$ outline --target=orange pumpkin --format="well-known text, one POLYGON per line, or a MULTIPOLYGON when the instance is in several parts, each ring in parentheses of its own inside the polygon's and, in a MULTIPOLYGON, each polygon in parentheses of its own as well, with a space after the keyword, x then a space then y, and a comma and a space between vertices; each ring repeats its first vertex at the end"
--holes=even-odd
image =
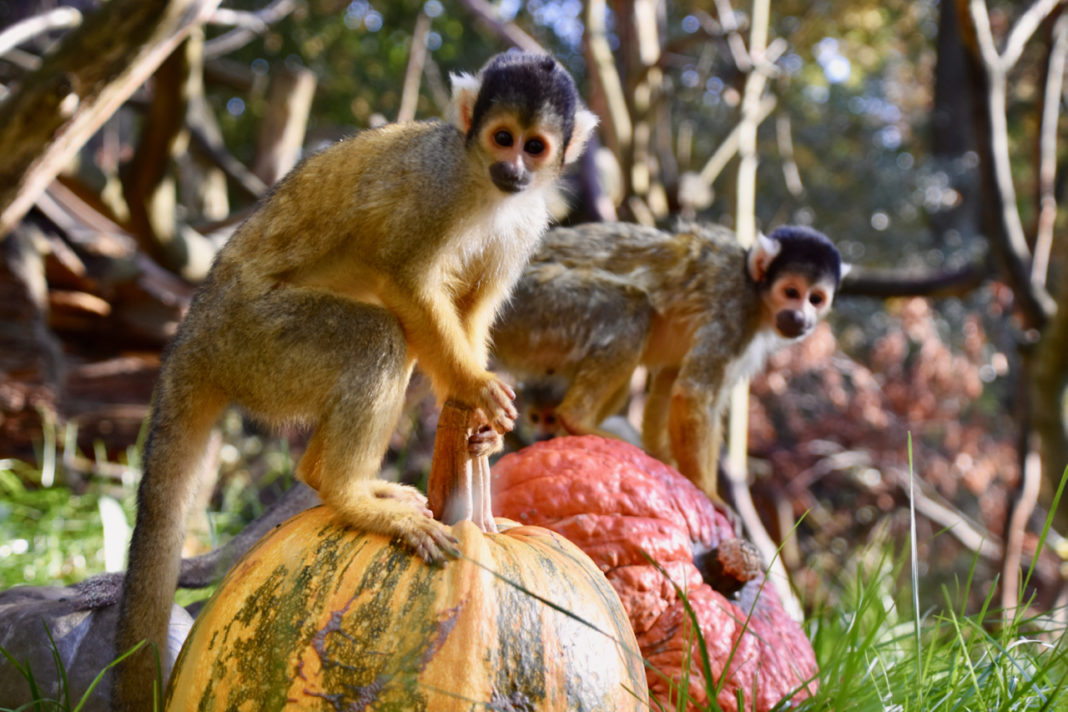
POLYGON ((177 662, 167 690, 167 710, 461 710, 481 709, 617 711, 647 709, 643 664, 624 609, 602 574, 582 552, 554 532, 498 520, 502 533, 485 535, 467 520, 452 527, 463 556, 440 567, 428 566, 409 551, 381 536, 352 530, 335 523, 329 508, 317 507, 294 517, 265 537, 234 566, 200 614, 177 662))
POLYGON ((737 565, 737 554, 744 551, 729 522, 695 486, 674 470, 625 442, 592 436, 560 438, 540 443, 499 459, 492 472, 494 513, 527 524, 547 527, 568 537, 596 561, 621 597, 649 666, 648 681, 652 697, 674 710, 678 685, 688 664, 690 710, 707 708, 707 688, 722 683, 716 701, 725 712, 736 712, 740 692, 747 710, 767 711, 789 697, 798 702, 815 690, 817 669, 814 652, 801 627, 786 612, 761 571, 737 565), (689 615, 672 582, 684 590, 706 643, 713 680, 705 680, 689 615), (646 557, 646 553, 670 575, 671 582, 646 557))

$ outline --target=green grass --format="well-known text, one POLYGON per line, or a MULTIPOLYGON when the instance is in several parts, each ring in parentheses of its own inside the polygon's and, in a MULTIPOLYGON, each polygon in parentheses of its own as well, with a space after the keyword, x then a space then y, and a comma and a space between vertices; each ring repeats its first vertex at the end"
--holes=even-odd
MULTIPOLYGON (((47 427, 36 465, 13 459, 0 459, 0 591, 18 585, 67 585, 105 571, 105 541, 101 505, 122 511, 130 527, 134 523, 135 489, 132 479, 139 464, 140 441, 129 448, 119 463, 109 462, 101 446, 88 458, 77 451, 75 430, 68 428, 55 433, 47 427), (131 481, 122 481, 114 476, 66 472, 63 465, 69 454, 84 463, 96 463, 113 470, 128 468, 131 481)), ((233 412, 223 422, 224 441, 219 488, 208 513, 208 529, 202 536, 204 551, 223 544, 265 509, 259 498, 264 491, 282 492, 293 483, 293 464, 285 441, 244 434, 240 418, 233 412), (256 472, 248 463, 258 462, 256 472)), ((182 606, 205 596, 203 591, 180 591, 177 600, 182 606)), ((123 555, 127 545, 125 541, 111 542, 123 555)))
MULTIPOLYGON (((872 567, 859 566, 854 576, 843 584, 839 605, 820 609, 808 624, 820 668, 820 692, 800 706, 801 710, 985 711, 1045 710, 1060 712, 1068 710, 1068 631, 1050 617, 1026 613, 1028 601, 1020 601, 1014 611, 998 610, 994 604, 999 591, 995 583, 977 584, 974 576, 977 560, 973 560, 969 575, 952 589, 942 586, 940 601, 921 602, 914 514, 913 510, 910 546, 893 556, 887 549, 874 554, 872 567), (967 612, 964 608, 979 585, 985 586, 978 611, 967 612), (907 557, 910 563, 909 591, 895 590, 907 557)), ((1068 479, 1065 469, 1037 547, 1042 548, 1068 479)), ((1020 589, 1025 590, 1037 561, 1037 552, 1020 589)))
MULTIPOLYGON (((975 560, 965 576, 933 593, 918 579, 915 540, 899 547, 885 536, 867 548, 852 552, 847 575, 826 581, 824 598, 805 625, 819 664, 819 688, 815 695, 792 708, 782 705, 781 709, 873 712, 1030 710, 1068 712, 1068 632, 1049 618, 1027 613, 1025 605, 1007 614, 996 607, 997 583, 977 580, 975 560)), ((41 487, 39 472, 23 464, 4 460, 0 464, 0 589, 19 583, 53 583, 78 580, 101 565, 102 536, 98 506, 101 497, 112 495, 116 486, 91 482, 80 495, 63 486, 41 487)), ((24 710, 75 710, 82 700, 45 700, 24 710)), ((51 671, 22 670, 32 690, 51 671)), ((684 710, 688 701, 684 698, 651 709, 684 710)), ((1055 511, 1068 481, 1066 470, 1050 511, 1055 511)), ((233 511, 239 487, 222 504, 233 511)), ((19 651, 0 651, 17 665, 19 651)), ((1044 542, 1049 526, 1048 520, 1040 543, 1044 542)))
POLYGON ((104 540, 99 508, 102 497, 113 496, 112 488, 93 485, 80 494, 65 486, 44 487, 27 476, 25 465, 16 461, 2 461, 0 465, 0 590, 18 584, 49 585, 72 583, 104 570, 104 540))
POLYGON ((139 643, 103 667, 85 691, 78 698, 73 698, 67 680, 66 672, 50 630, 45 624, 43 633, 47 638, 51 650, 56 673, 59 681, 58 692, 54 699, 42 692, 38 683, 39 671, 35 673, 28 665, 21 664, 13 653, 0 646, 0 652, 25 680, 31 693, 32 701, 17 708, 0 707, 0 712, 80 712, 88 703, 94 691, 100 684, 107 671, 138 650, 144 643, 139 643))
POLYGON ((918 640, 912 606, 899 604, 902 592, 892 590, 893 582, 898 581, 903 557, 885 557, 871 569, 861 570, 845 585, 841 605, 819 611, 808 623, 821 672, 819 693, 798 708, 802 710, 970 710, 986 712, 992 710, 1068 710, 1068 640, 1063 629, 1049 628, 1050 621, 1026 614, 1011 616, 1007 622, 993 604, 996 589, 991 587, 979 611, 961 611, 957 602, 969 600, 973 582, 969 577, 955 590, 943 589, 942 598, 920 613, 918 640))

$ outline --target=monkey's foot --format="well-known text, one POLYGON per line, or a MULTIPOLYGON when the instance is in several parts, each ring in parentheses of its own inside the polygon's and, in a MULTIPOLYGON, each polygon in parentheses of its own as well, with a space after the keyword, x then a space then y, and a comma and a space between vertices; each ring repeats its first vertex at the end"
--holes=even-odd
POLYGON ((369 494, 376 499, 389 500, 412 507, 426 516, 433 517, 432 513, 428 506, 426 496, 413 487, 385 481, 378 480, 371 483, 369 488, 369 494))
POLYGON ((390 482, 375 481, 370 488, 370 493, 383 510, 378 514, 385 519, 373 523, 369 528, 399 539, 426 562, 432 564, 444 563, 448 558, 454 558, 458 553, 458 541, 444 524, 434 519, 425 496, 414 488, 390 482))
POLYGON ((396 522, 396 529, 395 536, 401 540, 428 564, 442 564, 450 558, 455 558, 459 555, 458 542, 447 527, 434 519, 417 515, 406 521, 402 520, 396 522))
POLYGON ((489 455, 499 451, 503 448, 503 436, 489 425, 483 425, 470 435, 468 439, 468 452, 471 458, 475 458, 489 455))

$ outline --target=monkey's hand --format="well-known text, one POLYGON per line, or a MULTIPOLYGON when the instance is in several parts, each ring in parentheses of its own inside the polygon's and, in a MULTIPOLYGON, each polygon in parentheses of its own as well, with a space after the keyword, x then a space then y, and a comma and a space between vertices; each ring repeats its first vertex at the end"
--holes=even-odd
POLYGON ((513 402, 516 397, 515 391, 507 384, 492 374, 488 374, 477 391, 476 401, 472 404, 480 410, 483 418, 497 433, 509 432, 514 428, 518 413, 513 402))

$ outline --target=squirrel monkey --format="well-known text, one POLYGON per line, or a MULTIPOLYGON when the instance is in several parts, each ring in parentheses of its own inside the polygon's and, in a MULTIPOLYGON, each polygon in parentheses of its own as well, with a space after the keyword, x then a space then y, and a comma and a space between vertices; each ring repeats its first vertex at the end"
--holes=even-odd
POLYGON ((746 251, 728 229, 693 226, 673 234, 635 224, 589 224, 549 231, 526 269, 494 329, 494 353, 502 367, 532 385, 530 424, 534 430, 613 436, 599 425, 625 403, 632 373, 640 363, 650 368, 651 384, 643 415, 642 444, 654 456, 677 465, 679 470, 715 500, 723 413, 732 384, 760 369, 770 352, 806 336, 829 310, 844 272, 839 253, 825 235, 807 227, 781 227, 746 251), (555 391, 562 394, 550 413, 544 396, 555 391))
MULTIPOLYGON (((308 422, 316 428, 296 471, 348 525, 399 539, 428 561, 441 561, 454 542, 446 527, 432 518, 424 496, 414 488, 376 479, 416 361, 429 376, 436 396, 475 408, 498 435, 511 429, 517 416, 512 388, 486 370, 490 325, 548 224, 547 200, 564 166, 579 157, 597 119, 582 104, 571 75, 549 54, 497 54, 476 75, 454 75, 448 121, 407 122, 364 131, 300 163, 221 249, 165 356, 153 402, 117 636, 119 652, 145 639, 161 645, 176 585, 185 522, 199 479, 200 458, 216 419, 233 402, 267 423, 308 422)), ((147 649, 121 664, 114 697, 121 710, 151 709, 155 665, 147 649)))

